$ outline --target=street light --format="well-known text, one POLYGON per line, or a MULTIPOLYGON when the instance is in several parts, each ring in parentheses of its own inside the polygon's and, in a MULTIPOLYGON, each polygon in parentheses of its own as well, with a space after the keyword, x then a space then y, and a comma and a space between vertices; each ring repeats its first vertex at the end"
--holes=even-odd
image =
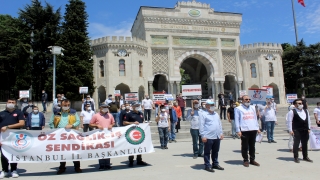
POLYGON ((62 50, 65 50, 62 47, 58 46, 50 46, 48 47, 53 55, 53 100, 54 102, 56 91, 55 93, 56 89, 56 81, 55 83, 56 77, 56 55, 62 55, 63 57, 64 53, 63 55, 62 50))

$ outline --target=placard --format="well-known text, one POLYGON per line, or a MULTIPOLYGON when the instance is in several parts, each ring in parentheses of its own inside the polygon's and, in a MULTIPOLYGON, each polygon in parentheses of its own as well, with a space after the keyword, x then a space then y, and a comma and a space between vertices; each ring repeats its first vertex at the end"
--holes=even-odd
POLYGON ((126 93, 125 96, 125 101, 129 102, 138 101, 139 101, 139 97, 137 92, 132 92, 130 93, 126 93))
POLYGON ((266 103, 267 90, 265 89, 257 89, 249 88, 248 91, 248 95, 251 100, 251 104, 260 104, 265 105, 266 103))
POLYGON ((267 91, 267 97, 265 98, 273 98, 273 87, 271 86, 262 86, 262 89, 266 89, 267 91))
POLYGON ((154 93, 153 96, 153 102, 156 104, 164 104, 166 100, 165 99, 166 94, 162 93, 154 93))
POLYGON ((19 93, 19 97, 22 98, 29 98, 29 90, 20 90, 19 93))
POLYGON ((114 96, 121 96, 121 94, 120 90, 115 90, 114 92, 114 96))
POLYGON ((298 99, 298 95, 296 94, 288 94, 286 95, 287 101, 287 103, 294 103, 292 102, 296 99, 298 99))
POLYGON ((82 94, 88 94, 88 87, 79 87, 79 93, 82 94))
POLYGON ((202 93, 201 84, 197 85, 182 85, 182 96, 189 96, 202 95, 202 93))
POLYGON ((246 90, 240 90, 239 93, 240 98, 242 98, 242 96, 247 95, 248 95, 246 90))
POLYGON ((320 128, 318 127, 311 127, 309 136, 310 138, 309 137, 310 141, 309 139, 310 143, 310 149, 320 149, 320 128))

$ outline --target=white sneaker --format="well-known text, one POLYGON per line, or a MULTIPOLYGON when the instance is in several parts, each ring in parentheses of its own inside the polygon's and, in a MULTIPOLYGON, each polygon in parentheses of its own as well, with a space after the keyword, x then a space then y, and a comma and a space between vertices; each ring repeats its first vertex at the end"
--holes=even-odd
POLYGON ((149 121, 147 122, 151 123, 153 122, 149 121))
POLYGON ((0 179, 3 179, 4 177, 8 177, 8 172, 6 172, 2 171, 0 174, 0 179))
POLYGON ((13 178, 15 178, 19 177, 19 173, 18 175, 17 171, 13 171, 11 174, 13 178))
POLYGON ((148 123, 148 121, 144 121, 144 123, 148 123))

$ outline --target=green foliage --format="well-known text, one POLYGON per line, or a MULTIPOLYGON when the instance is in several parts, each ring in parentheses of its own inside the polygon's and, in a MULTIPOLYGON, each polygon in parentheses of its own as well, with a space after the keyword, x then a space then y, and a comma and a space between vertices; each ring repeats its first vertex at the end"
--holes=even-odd
POLYGON ((89 87, 89 92, 91 95, 94 91, 93 83, 93 67, 92 52, 90 48, 89 39, 87 30, 88 24, 88 16, 85 10, 86 7, 84 2, 80 0, 69 0, 69 4, 66 5, 66 11, 64 17, 64 21, 61 28, 61 38, 57 44, 65 49, 64 56, 59 56, 57 59, 57 91, 65 94, 68 99, 78 100, 82 98, 78 91, 79 87, 84 86, 89 87))
POLYGON ((285 82, 286 89, 287 93, 298 93, 300 96, 302 93, 302 89, 301 84, 303 81, 305 88, 304 87, 307 97, 319 97, 320 93, 317 91, 320 87, 320 43, 315 44, 306 46, 302 39, 297 46, 292 45, 288 44, 282 44, 284 52, 282 57, 285 82), (300 73, 301 67, 302 69, 303 74, 300 73))

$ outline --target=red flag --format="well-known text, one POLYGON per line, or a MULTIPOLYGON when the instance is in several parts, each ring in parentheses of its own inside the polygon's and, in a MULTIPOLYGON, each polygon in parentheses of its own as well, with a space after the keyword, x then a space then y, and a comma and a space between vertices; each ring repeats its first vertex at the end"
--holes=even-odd
POLYGON ((298 4, 299 2, 302 6, 306 7, 305 6, 304 0, 298 0, 298 4))

